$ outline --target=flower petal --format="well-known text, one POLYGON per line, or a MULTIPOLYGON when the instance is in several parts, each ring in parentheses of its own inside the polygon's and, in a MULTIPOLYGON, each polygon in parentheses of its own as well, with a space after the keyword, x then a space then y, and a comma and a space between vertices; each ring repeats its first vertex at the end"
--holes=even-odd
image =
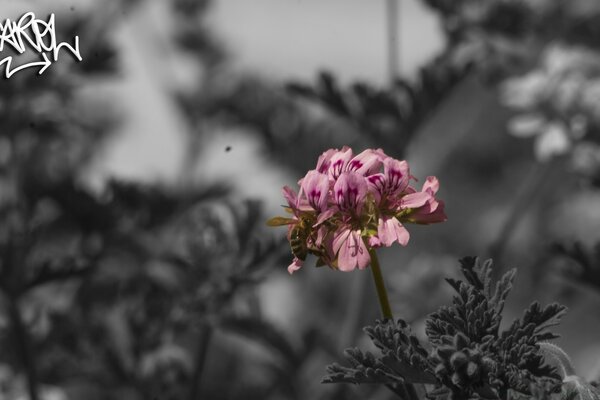
POLYGON ((398 242, 403 246, 407 245, 410 237, 409 233, 403 225, 394 217, 390 218, 380 218, 378 228, 378 236, 380 241, 383 245, 387 247, 391 246, 394 242, 398 242))
POLYGON ((333 216, 338 210, 334 206, 330 208, 319 214, 317 218, 317 220, 313 226, 314 227, 316 227, 320 225, 327 220, 333 216))
POLYGON ((432 197, 431 193, 423 192, 416 192, 404 196, 401 200, 401 208, 405 209, 406 208, 417 208, 422 206, 426 204, 432 197))
POLYGON ((308 203, 317 211, 321 211, 328 207, 327 206, 329 187, 329 180, 328 176, 315 170, 311 170, 306 175, 302 181, 302 185, 301 186, 305 196, 307 197, 308 203))
POLYGON ((350 228, 345 228, 335 233, 332 245, 332 249, 334 254, 337 254, 345 241, 346 241, 351 232, 350 228))
POLYGON ((301 260, 295 257, 293 260, 293 262, 289 265, 287 269, 289 274, 291 275, 292 274, 296 271, 300 269, 303 265, 304 262, 301 260))
POLYGON ((330 163, 328 171, 330 179, 336 180, 344 170, 344 169, 347 164, 351 159, 353 155, 352 151, 349 147, 345 146, 340 150, 335 152, 331 157, 330 163))
POLYGON ((383 173, 377 173, 367 177, 368 189, 369 193, 373 194, 375 199, 376 203, 379 203, 384 194, 386 181, 383 173))
POLYGON ((368 190, 367 179, 356 172, 343 172, 339 177, 336 182, 333 189, 334 195, 334 200, 341 210, 355 210, 359 213, 368 190))
POLYGON ((433 197, 434 193, 435 195, 439 189, 439 183, 438 179, 434 176, 428 176, 425 181, 423 185, 422 191, 425 192, 430 193, 433 197))
POLYGON ((287 186, 284 186, 282 190, 284 198, 286 199, 290 208, 295 209, 297 208, 298 202, 297 196, 293 189, 287 186))
POLYGON ((370 261, 370 257, 365 244, 360 235, 360 230, 351 231, 351 232, 341 244, 338 256, 338 269, 345 272, 354 270, 356 268, 363 269, 367 267, 370 261))
POLYGON ((410 173, 408 164, 405 160, 400 161, 392 158, 388 158, 383 162, 384 168, 384 173, 386 181, 386 191, 390 194, 396 194, 401 193, 405 190, 409 183, 410 177, 410 173))
POLYGON ((332 156, 339 150, 333 149, 329 149, 321 154, 318 159, 317 163, 316 170, 321 173, 327 173, 329 169, 331 162, 331 160, 332 156))
POLYGON ((427 209, 427 207, 424 207, 410 214, 409 218, 411 222, 422 224, 429 224, 447 221, 447 217, 445 213, 445 205, 443 201, 437 201, 437 207, 434 209, 427 209))
POLYGON ((381 165, 380 156, 377 152, 371 149, 367 149, 354 157, 352 160, 350 160, 346 167, 346 171, 355 171, 361 175, 366 176, 370 175, 376 172, 380 169, 381 165))

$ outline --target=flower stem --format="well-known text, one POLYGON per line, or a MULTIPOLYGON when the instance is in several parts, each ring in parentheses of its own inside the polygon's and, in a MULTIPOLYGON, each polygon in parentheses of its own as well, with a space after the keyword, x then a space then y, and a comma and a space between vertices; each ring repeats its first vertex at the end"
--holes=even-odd
POLYGON ((8 301, 9 315, 12 325, 16 347, 22 359, 23 366, 27 382, 27 388, 30 400, 35 400, 39 399, 37 388, 38 387, 36 373, 36 369, 29 337, 26 327, 19 310, 17 300, 13 298, 9 298, 8 301))
POLYGON ((199 334, 199 341, 196 353, 195 363, 193 371, 189 396, 189 400, 196 400, 200 398, 201 390, 200 383, 201 385, 201 379, 203 374, 207 356, 213 334, 213 328, 207 323, 202 323, 199 334))
POLYGON ((381 308, 382 315, 385 320, 393 320, 393 317, 386 290, 378 259, 376 253, 374 249, 370 248, 369 253, 371 261, 371 269, 374 281, 376 288, 379 301, 381 308))

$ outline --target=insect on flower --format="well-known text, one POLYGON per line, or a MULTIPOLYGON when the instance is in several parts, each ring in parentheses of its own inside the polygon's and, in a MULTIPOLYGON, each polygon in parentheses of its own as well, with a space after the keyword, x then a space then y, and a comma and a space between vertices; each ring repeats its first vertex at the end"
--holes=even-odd
POLYGON ((428 224, 445 221, 444 203, 434 198, 440 186, 436 177, 428 177, 420 191, 410 186, 410 181, 416 179, 410 175, 408 163, 391 158, 380 149, 368 149, 355 156, 348 146, 340 150, 331 149, 323 153, 319 158, 316 169, 309 171, 298 183, 300 187, 297 193, 287 186, 282 189, 288 205, 283 207, 292 217, 275 217, 266 222, 270 226, 288 226, 288 239, 294 259, 288 270, 291 274, 301 267, 309 254, 317 256, 317 266, 325 265, 344 271, 366 268, 370 262, 369 250, 383 246, 389 247, 396 241, 405 247, 410 237, 403 223, 428 224))

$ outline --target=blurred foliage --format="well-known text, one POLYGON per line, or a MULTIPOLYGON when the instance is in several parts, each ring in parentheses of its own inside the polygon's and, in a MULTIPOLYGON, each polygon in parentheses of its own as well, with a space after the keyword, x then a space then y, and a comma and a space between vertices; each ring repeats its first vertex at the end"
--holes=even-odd
POLYGON ((394 321, 382 321, 373 327, 366 327, 365 331, 381 353, 381 357, 356 349, 348 349, 345 354, 351 366, 346 368, 335 363, 328 367, 329 375, 324 378, 324 382, 376 383, 387 385, 402 398, 417 399, 413 384, 435 385, 429 396, 440 399, 505 399, 542 393, 544 398, 559 389, 561 382, 555 368, 549 366, 540 350, 539 342, 557 338, 547 329, 557 324, 565 311, 565 307, 557 304, 542 307, 537 303, 532 303, 520 319, 515 320, 504 332, 499 330, 506 298, 512 288, 515 270, 508 272, 494 285, 491 281, 491 260, 482 264, 475 258, 463 258, 461 262, 461 269, 466 281, 446 279, 456 292, 452 306, 444 306, 429 316, 426 322, 428 343, 426 348, 410 331, 408 324, 402 320, 394 321))
MULTIPOLYGON (((285 265, 285 247, 264 235, 261 203, 234 196, 227 184, 207 186, 193 179, 203 145, 218 128, 242 128, 260 139, 267 157, 279 167, 305 172, 324 148, 348 145, 355 147, 384 147, 389 154, 401 158, 422 127, 460 84, 476 73, 493 83, 502 82, 502 98, 511 106, 509 85, 516 86, 529 101, 516 111, 530 118, 530 136, 541 137, 549 125, 562 124, 574 168, 590 185, 600 184, 600 158, 596 102, 600 11, 579 6, 586 2, 525 1, 426 1, 441 16, 448 41, 443 52, 421 68, 414 80, 400 79, 381 88, 364 81, 341 85, 335 72, 323 72, 311 83, 294 82, 284 85, 231 69, 227 50, 209 28, 209 0, 174 0, 167 4, 170 47, 194 68, 194 79, 182 86, 165 85, 184 124, 185 156, 180 181, 148 184, 110 179, 100 188, 91 188, 85 179, 123 119, 116 102, 95 89, 105 80, 123 78, 121 47, 114 36, 120 22, 151 2, 125 0, 74 13, 58 25, 60 38, 79 35, 86 44, 81 64, 62 59, 40 76, 26 70, 0 83, 0 342, 5 350, 0 357, 0 398, 24 398, 37 385, 39 398, 80 399, 325 399, 386 398, 385 386, 369 385, 350 391, 343 386, 320 386, 315 378, 355 328, 369 312, 362 292, 347 289, 338 277, 298 278, 300 289, 285 286, 280 307, 299 303, 310 312, 291 314, 291 327, 268 318, 260 283, 277 277, 272 267, 285 265), (542 122, 532 131, 531 114, 542 122), (556 57, 568 59, 557 67, 556 57)), ((512 274, 505 275, 494 292, 487 279, 488 264, 477 266, 472 258, 462 261, 466 281, 448 280, 458 293, 453 304, 428 317, 428 346, 403 321, 380 323, 366 331, 383 355, 375 356, 357 349, 348 351, 351 367, 331 367, 329 380, 384 383, 402 397, 416 395, 407 383, 420 382, 439 386, 432 395, 444 398, 494 394, 502 397, 509 389, 531 394, 531 398, 546 399, 558 383, 552 369, 542 364, 536 342, 554 337, 543 329, 563 313, 561 306, 532 307, 502 334, 498 329, 505 297, 512 284, 512 274)), ((430 257, 420 279, 406 273, 401 308, 411 308, 410 319, 420 320, 440 298, 431 294, 422 302, 423 293, 437 293, 439 272, 430 257)), ((557 253, 574 261, 570 277, 596 285, 598 259, 591 250, 564 246, 557 253)))
MULTIPOLYGON (((115 14, 91 11, 74 15, 69 24, 61 24, 59 36, 77 34, 87 40, 91 53, 83 55, 86 63, 56 63, 41 77, 23 72, 1 83, 0 106, 0 284, 6 321, 0 329, 0 341, 4 350, 0 362, 12 379, 4 398, 16 399, 28 392, 31 399, 47 398, 52 388, 62 388, 61 397, 102 399, 139 398, 177 399, 189 396, 196 388, 206 356, 203 344, 217 326, 230 327, 232 318, 241 312, 236 303, 253 294, 244 290, 260 282, 278 254, 279 244, 263 238, 261 205, 256 201, 232 199, 226 186, 147 184, 110 180, 99 190, 86 185, 85 176, 99 150, 122 119, 109 99, 82 89, 89 84, 119 74, 119 59, 110 25, 115 14)), ((185 30, 197 25, 189 20, 178 37, 183 46, 202 53, 203 59, 214 57, 208 37, 201 46, 188 41, 199 33, 185 30)), ((177 2, 173 4, 185 18, 200 17, 200 2, 177 2)), ((134 12, 139 3, 122 3, 113 12, 134 12)))
POLYGON ((600 291, 600 243, 597 243, 593 248, 588 249, 578 241, 573 243, 557 243, 551 248, 553 255, 569 262, 562 268, 563 275, 570 279, 593 288, 600 291))
POLYGON ((501 84, 502 102, 519 113, 509 121, 508 131, 518 137, 535 137, 535 155, 538 160, 546 161, 557 155, 567 154, 570 159, 571 169, 587 182, 597 186, 600 174, 600 136, 598 123, 600 115, 598 108, 598 85, 600 30, 597 29, 600 10, 596 2, 587 0, 564 2, 548 0, 494 0, 485 2, 471 1, 424 0, 426 4, 441 15, 449 40, 447 50, 458 64, 471 64, 486 80, 501 84))
POLYGON ((449 63, 446 57, 440 56, 421 68, 415 82, 398 79, 388 88, 376 88, 366 82, 355 82, 347 89, 340 87, 334 75, 330 72, 321 72, 314 86, 298 83, 287 84, 288 91, 295 95, 320 104, 327 110, 338 117, 346 120, 373 143, 384 147, 393 157, 403 157, 406 147, 412 137, 437 106, 466 74, 466 68, 459 68, 449 63))

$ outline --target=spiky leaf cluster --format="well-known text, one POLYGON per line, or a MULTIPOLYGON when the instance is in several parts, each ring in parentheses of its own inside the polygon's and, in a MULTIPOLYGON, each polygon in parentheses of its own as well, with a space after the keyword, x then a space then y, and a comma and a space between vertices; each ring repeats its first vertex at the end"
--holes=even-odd
POLYGON ((546 364, 538 342, 557 338, 547 329, 557 324, 566 307, 556 304, 541 307, 538 303, 531 304, 524 312, 521 318, 515 320, 504 333, 499 330, 506 298, 512 287, 515 270, 508 271, 494 286, 491 280, 492 261, 481 263, 474 257, 467 257, 460 260, 464 280, 446 279, 456 292, 451 305, 442 307, 427 318, 426 330, 430 351, 426 351, 424 347, 410 331, 405 321, 391 322, 380 322, 374 327, 364 328, 382 354, 377 356, 354 349, 345 353, 352 367, 344 367, 334 364, 328 367, 329 375, 325 377, 324 382, 435 384, 435 389, 428 394, 431 398, 444 399, 506 399, 521 396, 534 396, 541 399, 546 398, 559 389, 560 379, 554 368, 546 364))
POLYGON ((375 345, 381 352, 381 356, 376 356, 369 352, 364 352, 357 348, 345 350, 345 356, 351 364, 350 368, 344 367, 338 364, 333 364, 327 367, 328 376, 323 379, 324 383, 344 382, 353 383, 365 383, 400 384, 405 382, 436 383, 435 379, 429 370, 428 353, 411 332, 409 326, 402 320, 395 321, 380 321, 374 326, 370 326, 363 328, 375 345))

